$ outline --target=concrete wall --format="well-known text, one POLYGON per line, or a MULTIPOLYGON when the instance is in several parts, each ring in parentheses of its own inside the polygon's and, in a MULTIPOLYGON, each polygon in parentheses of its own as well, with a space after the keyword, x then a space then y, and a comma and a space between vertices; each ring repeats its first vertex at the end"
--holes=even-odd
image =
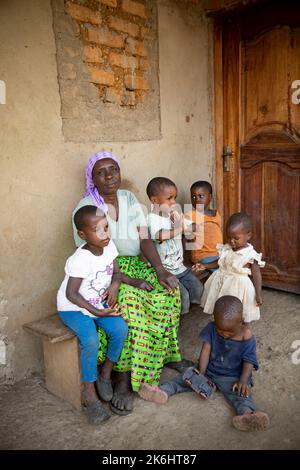
POLYGON ((146 203, 145 186, 151 177, 160 175, 172 178, 178 185, 181 202, 189 202, 189 185, 198 178, 211 179, 213 167, 211 124, 211 95, 209 25, 205 18, 191 13, 182 2, 170 0, 158 0, 158 11, 161 113, 162 139, 139 142, 96 143, 78 144, 64 142, 60 112, 60 99, 57 79, 56 52, 52 24, 52 14, 50 2, 46 0, 1 0, 0 5, 0 79, 6 82, 6 104, 0 104, 1 170, 0 175, 1 226, 0 363, 0 378, 9 381, 21 379, 29 373, 42 370, 41 341, 23 332, 21 324, 49 315, 55 311, 57 289, 62 279, 65 260, 74 250, 70 219, 71 212, 84 190, 84 167, 90 154, 99 149, 112 150, 122 160, 122 174, 141 201, 146 203))

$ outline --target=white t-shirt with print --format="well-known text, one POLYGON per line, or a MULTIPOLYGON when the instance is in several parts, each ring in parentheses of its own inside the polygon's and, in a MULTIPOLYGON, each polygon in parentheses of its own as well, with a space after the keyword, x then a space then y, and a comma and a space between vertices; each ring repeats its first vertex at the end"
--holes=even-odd
POLYGON ((160 242, 155 238, 157 234, 160 230, 169 230, 173 228, 171 220, 169 218, 160 216, 154 213, 150 213, 147 218, 148 228, 150 232, 151 237, 156 244, 156 247, 162 262, 164 268, 173 274, 176 275, 180 274, 187 270, 183 263, 183 252, 182 239, 180 234, 175 238, 174 238, 160 242))
POLYGON ((69 277, 83 278, 83 280, 79 289, 79 293, 91 304, 95 307, 100 309, 104 308, 102 301, 102 295, 111 283, 113 272, 113 261, 119 254, 113 241, 110 240, 109 244, 103 248, 103 254, 99 256, 94 255, 88 250, 84 249, 85 245, 81 245, 72 256, 68 258, 65 267, 65 277, 59 289, 57 296, 57 307, 58 311, 80 311, 84 314, 94 318, 95 316, 85 309, 69 301, 66 296, 66 289, 69 277))

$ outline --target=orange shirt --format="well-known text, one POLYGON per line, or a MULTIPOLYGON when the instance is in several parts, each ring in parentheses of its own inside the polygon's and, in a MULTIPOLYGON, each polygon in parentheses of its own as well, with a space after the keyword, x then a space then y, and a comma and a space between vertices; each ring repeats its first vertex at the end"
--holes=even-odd
MULTIPOLYGON (((217 256, 218 254, 216 248, 216 244, 223 243, 223 239, 221 227, 221 217, 217 211, 215 216, 211 216, 204 214, 203 217, 204 217, 203 226, 200 226, 196 235, 196 242, 195 240, 196 249, 191 251, 191 259, 193 263, 210 256, 217 256)), ((199 222, 196 218, 200 219, 202 222, 202 214, 198 213, 194 208, 187 216, 194 222, 199 222)))

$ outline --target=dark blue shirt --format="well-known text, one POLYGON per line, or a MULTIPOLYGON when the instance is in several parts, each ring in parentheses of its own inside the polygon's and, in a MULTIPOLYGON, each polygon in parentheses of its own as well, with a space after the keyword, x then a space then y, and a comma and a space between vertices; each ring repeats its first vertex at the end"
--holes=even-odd
POLYGON ((219 335, 218 334, 214 322, 210 322, 200 333, 200 338, 204 341, 208 342, 211 346, 211 350, 210 357, 207 369, 207 372, 221 376, 240 377, 242 370, 243 362, 251 363, 255 369, 259 368, 256 355, 256 340, 253 335, 250 339, 244 340, 226 339, 219 335))

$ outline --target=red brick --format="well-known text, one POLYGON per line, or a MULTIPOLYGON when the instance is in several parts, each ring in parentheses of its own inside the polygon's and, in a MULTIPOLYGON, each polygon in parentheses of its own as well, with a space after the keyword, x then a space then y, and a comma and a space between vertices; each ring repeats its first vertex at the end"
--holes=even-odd
POLYGON ((99 1, 103 4, 111 7, 117 7, 117 0, 97 0, 99 1))
POLYGON ((133 15, 138 16, 142 18, 146 18, 145 10, 145 6, 143 4, 130 0, 123 0, 122 3, 122 9, 128 13, 129 13, 133 15))
POLYGON ((109 55, 109 60, 111 64, 125 69, 130 68, 130 69, 134 69, 138 67, 138 62, 136 58, 132 56, 128 56, 123 54, 116 54, 118 53, 111 52, 109 55))
POLYGON ((136 76, 132 74, 126 74, 125 77, 124 81, 125 85, 128 90, 149 90, 149 85, 144 77, 138 76, 136 76))
POLYGON ((139 30, 139 26, 136 25, 132 23, 122 19, 114 17, 110 17, 109 20, 109 26, 113 29, 126 33, 134 37, 138 36, 139 30))
POLYGON ((86 7, 72 3, 73 2, 67 2, 67 12, 75 19, 82 22, 87 22, 92 24, 99 25, 101 24, 101 17, 100 13, 92 10, 86 7))
POLYGON ((140 58, 139 65, 141 70, 148 70, 150 69, 150 65, 147 58, 140 58))
POLYGON ((122 36, 114 33, 105 31, 97 30, 90 28, 86 28, 83 32, 83 39, 88 42, 95 43, 101 45, 105 45, 114 48, 122 48, 124 45, 124 40, 122 36))
POLYGON ((101 63, 102 61, 102 55, 101 50, 100 48, 87 45, 88 46, 84 46, 84 60, 85 62, 94 63, 101 63))
POLYGON ((127 53, 134 55, 142 56, 143 57, 147 57, 147 51, 145 46, 143 42, 134 40, 131 38, 127 38, 126 43, 126 47, 125 49, 127 53))
POLYGON ((143 27, 142 25, 141 30, 141 37, 144 38, 144 37, 149 35, 150 31, 151 31, 150 28, 146 27, 143 27))
POLYGON ((88 67, 91 77, 91 81, 94 83, 104 85, 113 86, 114 84, 115 79, 114 78, 114 74, 111 72, 106 71, 98 69, 92 67, 88 67))

